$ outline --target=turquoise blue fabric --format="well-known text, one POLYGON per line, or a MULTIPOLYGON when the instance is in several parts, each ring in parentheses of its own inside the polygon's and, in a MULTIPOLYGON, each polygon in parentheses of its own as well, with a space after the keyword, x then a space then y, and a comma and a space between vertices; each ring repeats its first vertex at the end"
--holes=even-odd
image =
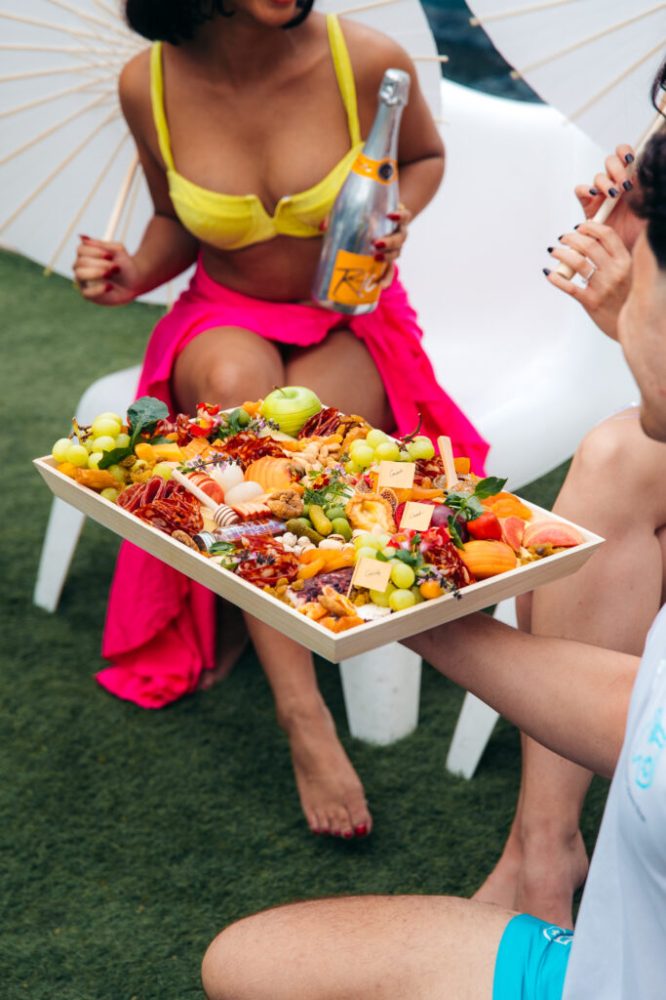
POLYGON ((573 936, 573 932, 523 914, 515 917, 508 923, 499 946, 494 976, 493 1000, 561 1000, 573 936))

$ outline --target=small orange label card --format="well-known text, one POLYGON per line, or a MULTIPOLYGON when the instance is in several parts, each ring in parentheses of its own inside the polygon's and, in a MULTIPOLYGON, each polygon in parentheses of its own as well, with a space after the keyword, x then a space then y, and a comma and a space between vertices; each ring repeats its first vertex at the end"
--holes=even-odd
POLYGON ((386 263, 375 261, 374 257, 355 253, 342 249, 337 253, 327 294, 327 299, 341 304, 353 306, 376 302, 380 294, 379 284, 386 270, 386 263))
POLYGON ((435 507, 431 505, 417 502, 407 501, 405 506, 400 524, 400 528, 407 530, 425 531, 429 528, 435 507))
POLYGON ((404 462, 380 461, 378 469, 378 488, 385 487, 394 488, 409 489, 413 486, 416 468, 414 462, 404 462))
POLYGON ((446 490, 452 490, 458 481, 452 449, 451 439, 447 436, 442 435, 437 438, 437 443, 444 466, 446 481, 446 490))
POLYGON ((391 571, 391 567, 389 563, 380 561, 376 559, 363 557, 356 563, 351 583, 353 586, 385 592, 389 582, 391 571))

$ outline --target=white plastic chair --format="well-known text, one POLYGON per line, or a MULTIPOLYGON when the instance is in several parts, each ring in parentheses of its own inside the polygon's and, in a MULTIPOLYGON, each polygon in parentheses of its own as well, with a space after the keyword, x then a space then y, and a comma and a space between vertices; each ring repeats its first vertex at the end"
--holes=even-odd
MULTIPOLYGON (((81 512, 58 498, 53 499, 40 558, 33 598, 35 604, 47 611, 54 612, 58 605, 62 591, 83 526, 85 517, 81 512)), ((90 424, 96 416, 105 411, 124 413, 135 398, 141 367, 135 366, 104 376, 93 383, 85 391, 74 412, 79 424, 90 424)))
MULTIPOLYGON (((594 175, 603 160, 603 153, 551 108, 494 98, 445 81, 442 85, 447 161, 446 180, 429 210, 414 222, 400 268, 426 334, 425 343, 440 381, 492 444, 488 466, 493 473, 509 476, 509 487, 516 489, 566 460, 591 425, 636 397, 635 387, 618 347, 602 337, 577 304, 550 287, 539 270, 549 261, 545 248, 580 219, 580 210, 571 192, 575 183, 594 175)), ((342 683, 352 735, 384 745, 409 734, 417 725, 421 659, 396 643, 341 663, 342 683)), ((83 518, 73 511, 66 525, 63 513, 51 515, 34 598, 40 606, 55 610, 83 518)), ((495 724, 487 709, 482 725, 468 695, 448 761, 449 768, 470 777, 495 724)), ((123 409, 131 399, 137 379, 124 371, 102 379, 89 388, 80 403, 82 420, 106 409, 123 409), (94 399, 101 391, 118 392, 118 398, 94 399)), ((505 618, 512 612, 502 605, 498 613, 505 618)))

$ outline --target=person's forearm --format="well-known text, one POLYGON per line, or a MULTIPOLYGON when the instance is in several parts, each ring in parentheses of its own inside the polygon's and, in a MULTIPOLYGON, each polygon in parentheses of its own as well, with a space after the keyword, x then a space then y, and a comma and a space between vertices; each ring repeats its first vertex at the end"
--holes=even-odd
POLYGON ((442 179, 444 171, 444 155, 434 155, 414 162, 400 166, 399 183, 399 195, 401 203, 415 216, 421 212, 436 194, 442 179))
POLYGON ((184 229, 178 221, 168 216, 154 215, 148 224, 138 249, 133 259, 139 271, 140 287, 136 295, 143 294, 170 280, 188 268, 196 259, 198 248, 198 241, 184 229))
POLYGON ((403 642, 452 680, 479 697, 526 733, 552 750, 600 774, 610 776, 614 771, 623 739, 630 696, 639 662, 636 657, 568 640, 535 636, 520 632, 479 613, 450 623, 403 642))

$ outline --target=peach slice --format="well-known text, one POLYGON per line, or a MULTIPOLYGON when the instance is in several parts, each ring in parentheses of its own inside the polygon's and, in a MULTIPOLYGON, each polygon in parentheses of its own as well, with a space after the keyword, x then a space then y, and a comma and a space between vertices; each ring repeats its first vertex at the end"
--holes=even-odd
POLYGON ((501 519, 502 535, 502 540, 512 548, 515 552, 519 552, 522 545, 526 526, 526 522, 521 518, 515 515, 501 519))
POLYGON ((540 520, 527 525, 525 529, 522 543, 524 547, 529 548, 545 545, 561 548, 576 546, 584 542, 582 535, 573 527, 558 521, 540 520))

